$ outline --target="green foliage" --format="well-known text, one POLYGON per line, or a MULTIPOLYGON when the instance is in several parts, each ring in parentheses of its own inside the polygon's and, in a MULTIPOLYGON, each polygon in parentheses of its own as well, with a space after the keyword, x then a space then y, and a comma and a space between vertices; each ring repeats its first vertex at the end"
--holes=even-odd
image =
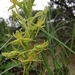
MULTIPOLYGON (((45 8, 45 10, 37 13, 36 15, 32 17, 31 15, 32 13, 32 8, 34 0, 24 0, 20 2, 21 1, 15 0, 10 0, 13 4, 9 9, 11 10, 14 17, 15 18, 19 19, 19 22, 22 27, 24 30, 22 31, 17 31, 14 33, 13 34, 14 40, 12 40, 9 44, 10 47, 11 45, 12 49, 13 50, 2 53, 3 56, 7 58, 4 59, 8 60, 9 59, 16 63, 16 64, 21 63, 22 67, 24 68, 23 75, 29 75, 29 71, 32 64, 33 63, 38 62, 36 61, 40 61, 42 60, 38 58, 38 55, 44 50, 45 50, 48 44, 48 41, 45 42, 41 44, 36 41, 38 40, 35 40, 35 36, 36 38, 38 34, 41 29, 43 29, 46 16, 46 14, 48 10, 48 8, 45 8), (21 16, 18 14, 18 9, 22 9, 24 12, 26 16, 26 19, 25 19, 21 16), (39 21, 38 19, 37 23, 34 23, 34 21, 35 21, 37 17, 39 17, 39 21), (31 46, 33 41, 34 42, 35 42, 33 46, 33 49, 31 46), (16 7, 17 5, 18 7, 18 8, 16 7)), ((7 67, 9 67, 8 65, 7 67)))
POLYGON ((61 75, 59 74, 64 75, 69 75, 70 71, 69 73, 70 70, 69 69, 70 60, 69 53, 71 54, 71 53, 75 55, 75 51, 73 50, 74 42, 75 27, 72 21, 74 20, 72 19, 71 21, 68 16, 67 16, 61 12, 58 11, 60 9, 57 9, 49 8, 49 11, 47 15, 46 22, 46 26, 45 30, 41 30, 44 31, 42 32, 46 34, 46 38, 48 39, 49 45, 49 52, 48 50, 49 54, 48 57, 46 57, 44 56, 47 54, 43 53, 41 54, 43 58, 45 66, 46 66, 48 73, 48 75, 50 75, 52 71, 50 70, 53 70, 54 75, 61 75), (64 16, 67 18, 63 21, 61 18, 61 16, 65 17, 64 16), (48 59, 49 57, 50 56, 52 60, 53 61, 47 62, 50 60, 48 59), (47 66, 49 66, 50 64, 51 68, 47 66), (68 23, 66 22, 67 20, 68 22, 68 23), (47 58, 48 60, 48 61, 46 60, 47 58), (57 10, 58 12, 56 13, 57 10), (53 19, 53 23, 52 21, 53 19), (71 39, 71 43, 70 41, 71 39), (52 65, 51 63, 52 62, 52 65))
MULTIPOLYGON (((7 50, 9 51, 10 50, 2 47, 6 47, 4 46, 6 41, 8 40, 8 35, 7 37, 8 33, 10 36, 9 31, 9 29, 7 25, 4 20, 1 22, 0 23, 0 73, 7 68, 9 68, 5 65, 8 65, 11 66, 11 64, 9 65, 9 61, 8 63, 4 63, 7 61, 4 60, 4 56, 1 55, 1 53, 7 50)), ((4 73, 4 75, 13 75, 13 74, 9 72, 5 72, 7 73, 4 73)))
POLYGON ((4 18, 0 23, 0 47, 6 42, 7 38, 7 36, 6 36, 9 32, 9 27, 8 29, 6 22, 5 24, 4 18))

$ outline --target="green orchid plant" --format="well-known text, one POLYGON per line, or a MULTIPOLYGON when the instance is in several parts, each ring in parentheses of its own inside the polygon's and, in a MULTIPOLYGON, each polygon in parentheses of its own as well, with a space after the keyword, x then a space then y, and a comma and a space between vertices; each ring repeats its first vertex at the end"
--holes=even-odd
POLYGON ((37 37, 40 30, 43 29, 46 16, 46 14, 48 10, 48 8, 47 8, 43 11, 41 11, 37 13, 36 14, 36 15, 32 17, 31 14, 32 16, 32 8, 34 1, 35 0, 21 0, 23 1, 15 0, 9 0, 14 4, 8 9, 11 10, 14 17, 12 18, 16 18, 18 19, 21 26, 24 30, 16 31, 17 32, 13 33, 14 39, 15 40, 11 41, 9 45, 13 46, 12 47, 12 51, 8 52, 5 52, 1 54, 5 57, 6 57, 6 61, 8 59, 10 59, 14 62, 18 64, 18 63, 22 63, 22 67, 24 68, 23 75, 29 75, 29 71, 31 66, 33 62, 41 61, 38 57, 37 59, 38 54, 39 54, 44 50, 45 50, 48 44, 48 41, 45 41, 41 44, 36 42, 37 41, 33 38, 37 37), (18 12, 19 9, 22 9, 24 11, 26 18, 25 20, 18 12), (33 41, 34 42, 35 42, 35 46, 34 44, 33 49, 31 46, 33 41), (38 19, 37 23, 33 22, 39 17, 39 21, 38 19))

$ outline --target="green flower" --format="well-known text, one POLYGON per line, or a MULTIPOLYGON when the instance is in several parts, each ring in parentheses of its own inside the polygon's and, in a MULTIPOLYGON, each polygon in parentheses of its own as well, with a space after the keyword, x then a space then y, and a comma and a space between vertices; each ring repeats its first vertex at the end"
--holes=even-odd
POLYGON ((19 51, 13 51, 9 52, 5 52, 1 54, 5 57, 7 58, 5 59, 12 59, 17 57, 20 53, 19 51))
POLYGON ((22 32, 16 31, 16 33, 12 35, 16 38, 16 39, 10 43, 17 45, 18 44, 22 44, 22 42, 26 42, 25 43, 33 41, 33 39, 31 38, 25 38, 22 36, 22 32))

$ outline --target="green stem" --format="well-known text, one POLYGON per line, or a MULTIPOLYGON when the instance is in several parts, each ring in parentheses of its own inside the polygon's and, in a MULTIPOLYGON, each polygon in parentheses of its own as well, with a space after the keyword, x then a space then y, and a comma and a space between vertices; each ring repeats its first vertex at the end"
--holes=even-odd
POLYGON ((9 41, 14 37, 12 36, 11 38, 7 40, 5 44, 3 44, 3 45, 0 49, 1 50, 6 46, 7 46, 9 41))
POLYGON ((56 38, 52 35, 48 33, 43 29, 41 30, 47 35, 51 37, 61 44, 71 52, 74 54, 75 54, 75 52, 62 42, 58 39, 56 38))
POLYGON ((4 75, 4 73, 5 73, 14 67, 16 67, 22 64, 20 63, 21 64, 17 64, 7 69, 0 73, 0 75, 4 75))
POLYGON ((53 75, 51 70, 48 64, 46 57, 45 58, 44 52, 41 52, 41 55, 43 60, 48 72, 48 75, 53 75))
POLYGON ((74 26, 72 37, 70 48, 72 49, 73 45, 74 38, 75 34, 75 23, 74 26))

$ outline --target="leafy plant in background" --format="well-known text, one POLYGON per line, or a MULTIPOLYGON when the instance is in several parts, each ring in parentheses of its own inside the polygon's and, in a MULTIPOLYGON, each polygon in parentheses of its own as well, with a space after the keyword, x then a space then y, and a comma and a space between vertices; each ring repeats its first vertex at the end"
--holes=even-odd
POLYGON ((15 0, 9 0, 14 4, 9 8, 12 12, 14 20, 16 18, 18 19, 20 24, 23 29, 23 32, 22 30, 18 31, 17 31, 14 33, 13 34, 14 40, 9 43, 9 44, 12 48, 12 51, 2 53, 3 56, 7 58, 4 59, 8 60, 9 59, 16 63, 17 64, 19 63, 20 65, 20 62, 24 70, 23 73, 23 75, 29 75, 29 71, 32 64, 33 63, 39 61, 40 61, 42 60, 38 58, 38 55, 47 47, 48 43, 48 41, 45 42, 41 44, 39 44, 35 38, 37 38, 38 34, 40 30, 41 29, 45 26, 43 25, 45 21, 47 10, 48 12, 48 8, 47 8, 43 11, 37 13, 35 16, 31 17, 32 12, 32 8, 34 0, 25 0, 21 1, 15 0), (18 9, 22 9, 24 12, 26 16, 26 19, 25 19, 20 15, 18 13, 18 9), (36 24, 35 22, 36 18, 38 18, 39 16, 39 20, 38 20, 36 24), (31 45, 32 47, 32 42, 34 42, 34 44, 32 48, 31 45))
MULTIPOLYGON (((57 18, 59 16, 60 12, 58 12, 53 20, 56 21, 52 23, 51 21, 53 16, 51 15, 54 13, 52 13, 54 9, 51 8, 48 13, 46 20, 46 26, 45 30, 42 30, 42 32, 46 34, 46 38, 48 39, 49 43, 49 51, 48 51, 51 58, 52 56, 52 61, 50 61, 49 60, 49 56, 47 57, 46 57, 45 53, 41 52, 44 53, 42 55, 46 66, 48 70, 48 74, 51 75, 52 75, 51 72, 50 68, 51 68, 54 73, 54 75, 61 75, 59 74, 63 75, 67 75, 71 72, 69 72, 69 68, 68 63, 69 65, 69 60, 70 60, 68 52, 75 54, 75 53, 72 49, 73 45, 74 35, 75 32, 74 31, 75 29, 73 29, 72 39, 71 43, 71 47, 69 47, 69 46, 64 43, 66 42, 61 42, 62 40, 60 42, 59 38, 61 38, 61 39, 63 38, 58 36, 62 34, 61 33, 65 33, 66 32, 62 32, 60 31, 64 29, 66 30, 64 31, 68 31, 70 28, 70 30, 72 29, 67 26, 65 26, 65 22, 63 25, 63 21, 60 21, 60 22, 56 24, 57 18), (49 64, 51 64, 51 62, 52 62, 52 66, 49 64), (61 32, 60 34, 57 32, 61 32), (49 62, 48 63, 47 60, 48 59, 49 62), (51 67, 48 66, 50 65, 51 67)), ((68 35, 63 35, 63 34, 61 35, 66 36, 68 35)), ((63 15, 65 15, 64 13, 63 15)))
POLYGON ((6 34, 8 34, 9 30, 6 23, 5 24, 5 20, 2 18, 0 18, 0 29, 1 27, 0 32, 0 44, 1 42, 0 47, 4 44, 7 39, 7 38, 6 34))
MULTIPOLYGON (((7 65, 9 64, 5 63, 6 61, 4 59, 4 55, 3 57, 1 53, 8 50, 9 49, 4 48, 4 49, 2 48, 6 46, 4 46, 5 44, 4 43, 10 38, 7 36, 9 32, 9 28, 6 23, 4 19, 2 18, 0 18, 0 73, 9 66, 7 65)), ((3 75, 12 75, 12 73, 5 72, 7 73, 3 75)), ((11 62, 10 61, 10 63, 11 63, 11 62)), ((13 64, 13 63, 12 62, 12 64, 13 64)))

